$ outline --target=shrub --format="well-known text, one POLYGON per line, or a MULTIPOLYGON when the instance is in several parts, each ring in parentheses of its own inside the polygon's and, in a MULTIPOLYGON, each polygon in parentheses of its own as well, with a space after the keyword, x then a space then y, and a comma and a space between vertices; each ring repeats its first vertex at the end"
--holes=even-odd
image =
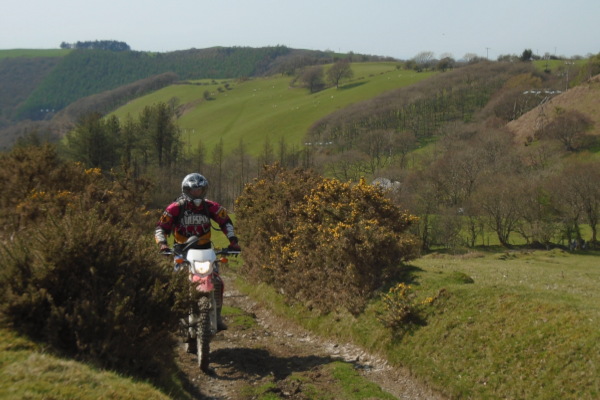
POLYGON ((244 188, 244 193, 236 200, 236 232, 243 237, 244 247, 244 273, 257 281, 263 281, 271 284, 275 282, 275 275, 280 272, 277 267, 281 249, 272 245, 274 241, 282 243, 291 241, 291 230, 293 226, 293 207, 297 204, 302 202, 304 198, 321 179, 315 174, 301 169, 285 170, 276 165, 265 166, 260 176, 244 188))
POLYGON ((414 332, 418 327, 426 324, 428 318, 432 316, 435 312, 435 308, 442 307, 444 303, 450 296, 449 292, 444 288, 440 289, 434 296, 427 297, 421 301, 417 301, 417 295, 413 290, 412 286, 401 282, 390 288, 388 292, 382 295, 381 300, 381 305, 383 310, 378 312, 378 320, 387 328, 389 328, 394 336, 399 337, 408 332, 414 332))
POLYGON ((0 180, 4 183, 0 195, 0 222, 7 232, 22 230, 30 227, 34 228, 48 217, 59 218, 68 211, 84 212, 94 207, 114 223, 122 227, 134 227, 144 231, 151 229, 152 225, 158 218, 145 208, 151 186, 148 180, 132 177, 125 173, 120 175, 114 173, 108 174, 97 168, 86 169, 79 163, 62 162, 53 146, 46 145, 42 147, 15 148, 12 152, 0 155, 0 180))
POLYGON ((237 202, 238 230, 248 249, 245 253, 246 268, 251 276, 274 285, 291 301, 298 301, 323 313, 344 309, 356 314, 362 311, 371 295, 381 286, 383 279, 398 270, 400 262, 417 256, 418 244, 414 237, 405 232, 415 219, 391 203, 380 188, 364 184, 343 183, 336 180, 301 175, 298 171, 286 171, 272 166, 267 175, 247 186, 237 202))
POLYGON ((81 164, 61 162, 53 146, 14 149, 0 158, 0 175, 5 183, 1 194, 0 220, 7 229, 0 238, 0 311, 4 319, 19 331, 44 342, 63 353, 131 374, 154 377, 167 371, 173 360, 171 333, 177 326, 179 316, 185 315, 190 306, 188 277, 172 274, 169 261, 166 269, 156 257, 156 249, 150 233, 157 217, 143 206, 150 187, 147 182, 127 175, 105 174, 99 169, 84 169, 81 164))
POLYGON ((122 230, 103 218, 96 209, 83 213, 70 213, 58 220, 50 220, 40 225, 38 230, 18 233, 11 243, 0 247, 0 282, 4 289, 0 297, 3 316, 19 331, 44 342, 63 353, 83 359, 92 360, 103 366, 135 374, 154 375, 172 360, 173 343, 169 332, 177 325, 177 317, 172 308, 176 302, 177 286, 170 270, 160 266, 150 257, 156 250, 149 238, 140 238, 135 231, 128 229, 122 230))
POLYGON ((396 333, 404 332, 409 329, 411 324, 421 320, 420 311, 421 304, 416 301, 416 296, 411 286, 403 283, 398 283, 382 296, 382 300, 384 311, 380 316, 379 319, 386 327, 391 329, 396 333))

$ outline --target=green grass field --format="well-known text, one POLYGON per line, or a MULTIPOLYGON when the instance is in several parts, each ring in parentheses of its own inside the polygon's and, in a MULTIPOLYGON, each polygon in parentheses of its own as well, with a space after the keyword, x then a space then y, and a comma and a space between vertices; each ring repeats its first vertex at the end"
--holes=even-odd
POLYGON ((236 82, 232 81, 222 81, 207 85, 173 85, 138 99, 115 111, 116 116, 123 118, 129 115, 136 117, 144 107, 160 102, 167 102, 173 98, 178 99, 179 103, 186 106, 186 110, 179 120, 183 140, 195 148, 200 140, 210 150, 223 139, 225 152, 229 152, 243 141, 249 153, 255 155, 261 154, 267 137, 275 149, 282 138, 288 146, 298 146, 303 144, 305 133, 314 122, 337 110, 357 102, 367 100, 386 91, 410 85, 431 76, 431 73, 418 73, 413 71, 399 70, 396 63, 353 63, 354 79, 343 83, 340 89, 330 88, 311 95, 306 88, 290 87, 292 78, 278 76, 266 78, 259 78, 236 82), (204 93, 210 91, 212 100, 204 100, 204 93), (225 83, 229 83, 230 90, 225 89, 225 83))
POLYGON ((581 59, 577 60, 538 60, 534 61, 534 65, 541 70, 549 69, 551 71, 555 73, 562 69, 566 69, 568 66, 573 65, 581 66, 585 65, 588 61, 588 59, 581 59))

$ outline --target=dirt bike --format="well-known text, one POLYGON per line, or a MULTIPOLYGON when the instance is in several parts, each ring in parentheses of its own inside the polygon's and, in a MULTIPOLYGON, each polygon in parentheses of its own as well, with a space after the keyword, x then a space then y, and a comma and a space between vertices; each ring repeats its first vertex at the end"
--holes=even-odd
POLYGON ((226 263, 228 255, 239 255, 240 251, 230 250, 226 248, 218 250, 212 248, 206 249, 195 249, 194 247, 198 240, 197 236, 192 236, 184 244, 175 244, 172 249, 162 250, 161 254, 174 256, 175 264, 175 269, 188 268, 190 281, 194 283, 199 295, 198 300, 198 310, 189 314, 188 320, 182 319, 181 325, 187 336, 187 353, 197 353, 199 367, 204 372, 210 374, 215 373, 209 366, 210 342, 217 332, 217 302, 215 296, 215 288, 219 293, 219 297, 222 302, 222 281, 218 275, 219 263, 226 263))

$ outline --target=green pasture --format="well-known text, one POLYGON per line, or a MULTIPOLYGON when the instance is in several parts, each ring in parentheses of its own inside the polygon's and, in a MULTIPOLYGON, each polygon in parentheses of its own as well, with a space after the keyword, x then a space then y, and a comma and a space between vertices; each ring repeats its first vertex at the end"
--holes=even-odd
POLYGON ((0 50, 0 60, 6 58, 25 57, 29 58, 38 57, 61 57, 66 55, 73 50, 67 49, 9 49, 7 50, 0 50))
POLYGON ((167 102, 175 97, 185 110, 179 121, 183 140, 195 148, 200 141, 210 150, 222 139, 226 153, 243 142, 249 153, 255 155, 260 154, 267 138, 275 148, 280 141, 284 140, 288 147, 303 145, 305 133, 314 122, 337 110, 354 103, 370 99, 386 91, 410 85, 428 77, 432 74, 397 69, 397 63, 387 62, 383 63, 353 63, 354 79, 344 82, 339 89, 331 88, 310 95, 307 89, 291 86, 292 77, 278 76, 251 79, 242 81, 194 82, 199 84, 183 84, 173 85, 133 101, 115 111, 116 116, 124 119, 128 114, 135 118, 144 107, 160 102, 167 102), (210 101, 204 98, 204 91, 210 91, 210 101), (230 89, 224 87, 227 82, 230 89))
POLYGON ((533 61, 534 64, 538 69, 543 70, 548 69, 554 73, 558 72, 562 70, 566 70, 568 67, 576 65, 577 66, 582 66, 586 64, 589 60, 585 58, 574 60, 539 60, 533 61))
MULTIPOLYGON (((276 293, 264 287, 240 286, 274 307, 274 311, 294 319, 308 328, 341 341, 358 343, 373 352, 383 354, 390 362, 408 369, 421 380, 452 398, 569 399, 600 399, 600 278, 600 257, 598 252, 569 253, 559 250, 547 251, 519 251, 477 252, 458 256, 431 254, 418 259, 405 266, 406 280, 415 296, 413 306, 421 318, 420 322, 407 327, 406 333, 395 336, 379 322, 378 317, 383 310, 381 302, 375 299, 363 315, 357 318, 347 315, 316 316, 298 306, 286 306, 276 293)), ((395 282, 387 282, 389 288, 395 282)))

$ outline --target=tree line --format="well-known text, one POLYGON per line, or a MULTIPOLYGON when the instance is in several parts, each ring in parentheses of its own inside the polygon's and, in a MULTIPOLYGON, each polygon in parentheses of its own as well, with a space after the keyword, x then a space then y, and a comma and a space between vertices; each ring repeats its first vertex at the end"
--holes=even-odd
POLYGON ((97 50, 120 51, 130 51, 131 49, 127 43, 118 41, 110 40, 97 40, 93 41, 79 41, 72 43, 63 42, 59 45, 61 49, 76 49, 97 50))
MULTIPOLYGON (((303 148, 295 144, 289 144, 283 139, 274 144, 266 137, 261 155, 253 156, 246 151, 247 144, 242 140, 234 148, 230 154, 225 154, 223 141, 218 142, 213 148, 208 148, 200 141, 196 143, 185 143, 181 130, 177 124, 179 110, 176 98, 168 103, 160 102, 144 108, 137 117, 127 116, 123 121, 114 116, 105 117, 100 113, 84 114, 73 129, 67 133, 65 139, 60 145, 60 153, 68 159, 79 162, 89 168, 99 168, 105 171, 124 169, 137 177, 151 176, 157 187, 151 200, 154 206, 161 207, 180 191, 179 185, 183 176, 193 170, 201 172, 210 178, 212 196, 231 208, 247 183, 260 173, 262 165, 278 162, 282 166, 291 168, 300 167, 309 168, 313 162, 311 150, 303 148)), ((42 142, 36 134, 20 139, 18 146, 25 146, 42 142)))

